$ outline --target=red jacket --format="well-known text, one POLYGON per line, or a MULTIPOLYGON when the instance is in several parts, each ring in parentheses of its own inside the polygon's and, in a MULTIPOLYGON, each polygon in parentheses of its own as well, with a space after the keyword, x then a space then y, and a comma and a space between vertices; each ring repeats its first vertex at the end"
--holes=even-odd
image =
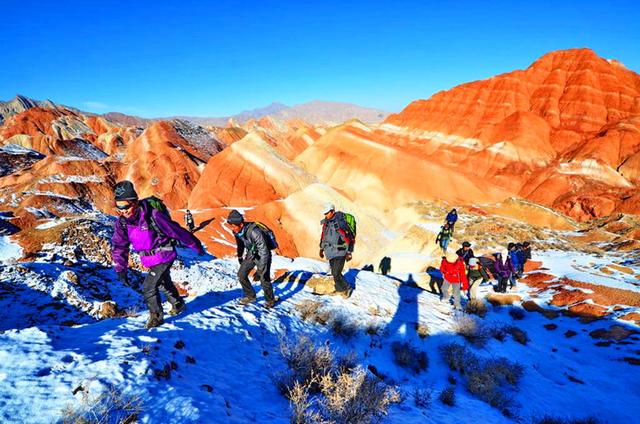
POLYGON ((461 288, 464 290, 468 290, 468 281, 466 273, 465 264, 464 260, 460 256, 456 261, 452 263, 443 258, 440 266, 440 270, 442 273, 446 281, 452 284, 462 284, 461 288))

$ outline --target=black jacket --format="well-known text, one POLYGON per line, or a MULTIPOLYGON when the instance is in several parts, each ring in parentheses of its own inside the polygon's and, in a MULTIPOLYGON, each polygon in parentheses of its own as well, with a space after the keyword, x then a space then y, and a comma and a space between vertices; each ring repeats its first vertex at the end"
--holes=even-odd
POLYGON ((457 255, 462 257, 465 263, 468 265, 469 260, 473 257, 474 257, 474 253, 472 249, 470 248, 469 250, 465 251, 461 248, 456 251, 457 255))
POLYGON ((242 258, 244 253, 244 259, 252 260, 255 262, 258 269, 265 269, 271 260, 271 253, 268 247, 266 236, 254 222, 246 222, 242 231, 238 234, 234 233, 237 245, 237 254, 239 258, 242 258))

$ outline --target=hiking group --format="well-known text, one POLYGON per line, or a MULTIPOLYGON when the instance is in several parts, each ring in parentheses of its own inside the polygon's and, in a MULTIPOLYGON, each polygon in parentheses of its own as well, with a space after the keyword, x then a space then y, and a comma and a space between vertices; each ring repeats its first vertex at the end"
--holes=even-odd
MULTIPOLYGON (((130 247, 139 255, 141 264, 149 270, 142 284, 142 294, 149 311, 149 317, 145 328, 157 327, 165 322, 160 294, 164 294, 171 306, 169 314, 173 316, 181 314, 187 307, 171 279, 170 269, 177 256, 176 246, 181 245, 191 249, 201 256, 205 254, 204 246, 194 235, 195 225, 192 213, 187 209, 185 216, 185 223, 189 230, 183 228, 171 218, 167 209, 161 200, 155 197, 140 199, 131 181, 120 181, 114 188, 115 205, 119 214, 114 226, 112 241, 112 255, 115 272, 124 284, 129 284, 128 272, 130 247)), ((428 267, 426 271, 431 278, 430 285, 431 291, 439 295, 442 301, 450 301, 449 290, 452 290, 454 309, 461 310, 461 290, 466 291, 469 300, 477 298, 477 286, 487 283, 493 278, 497 281, 495 288, 497 292, 506 292, 507 286, 514 287, 524 268, 526 261, 532 257, 530 243, 509 243, 507 256, 503 261, 501 253, 495 253, 491 256, 476 257, 469 242, 465 241, 454 257, 447 258, 446 252, 458 218, 457 211, 453 208, 448 214, 436 241, 443 253, 439 269, 428 267)), ((239 304, 246 305, 257 301, 256 292, 249 277, 251 271, 255 269, 254 279, 259 280, 263 290, 265 308, 273 308, 279 299, 275 296, 271 280, 272 251, 278 248, 276 237, 272 230, 262 223, 247 221, 239 210, 231 210, 226 221, 235 238, 239 267, 237 276, 243 291, 239 304)), ((357 231, 355 217, 349 213, 337 211, 334 204, 327 203, 322 210, 319 256, 327 260, 334 285, 334 293, 349 299, 353 290, 343 276, 344 265, 352 259, 357 231)), ((379 269, 384 276, 391 271, 391 258, 383 257, 379 269)))
POLYGON ((468 300, 477 299, 477 290, 480 285, 490 283, 492 278, 496 280, 494 287, 495 292, 503 293, 507 292, 507 285, 511 288, 515 287, 518 278, 522 277, 526 262, 531 259, 531 243, 527 241, 520 243, 509 243, 507 247, 507 256, 503 259, 502 253, 497 252, 487 256, 476 257, 468 241, 464 241, 461 248, 456 251, 456 257, 448 256, 446 252, 457 218, 456 209, 452 209, 447 215, 435 242, 442 248, 443 255, 439 269, 431 266, 426 271, 430 278, 430 288, 433 293, 439 295, 442 301, 450 301, 449 288, 452 292, 454 308, 461 311, 461 290, 467 291, 468 300))
MULTIPOLYGON (((112 254, 114 269, 121 281, 128 285, 129 252, 131 247, 139 256, 142 264, 149 271, 142 284, 142 294, 149 311, 149 318, 145 327, 152 328, 163 324, 164 320, 160 291, 164 294, 171 305, 169 314, 173 316, 180 314, 187 308, 171 279, 170 269, 177 256, 176 245, 180 244, 193 250, 200 256, 205 254, 202 244, 193 234, 195 227, 193 216, 188 209, 185 215, 186 230, 172 220, 166 207, 161 200, 155 197, 140 199, 132 182, 126 180, 117 183, 114 189, 115 205, 119 215, 114 225, 112 241, 112 254)), ((244 294, 238 303, 245 305, 255 302, 258 298, 249 278, 250 271, 256 268, 255 278, 259 279, 265 296, 264 308, 273 308, 279 299, 274 294, 271 278, 272 250, 279 248, 274 233, 262 223, 245 221, 244 217, 238 210, 232 210, 226 220, 235 238, 239 268, 237 275, 244 294)), ((335 292, 345 298, 350 297, 352 290, 342 274, 346 262, 352 259, 356 234, 356 223, 353 215, 336 210, 334 204, 326 204, 323 210, 322 231, 320 235, 319 256, 328 260, 335 287, 335 292)))

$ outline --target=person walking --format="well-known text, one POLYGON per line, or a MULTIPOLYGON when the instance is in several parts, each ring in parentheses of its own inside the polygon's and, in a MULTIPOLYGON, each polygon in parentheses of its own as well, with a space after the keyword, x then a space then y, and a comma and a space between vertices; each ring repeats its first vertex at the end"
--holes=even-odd
POLYGON ((464 241, 461 248, 456 251, 457 255, 463 258, 464 262, 468 265, 469 264, 469 260, 474 257, 474 253, 472 249, 471 250, 471 245, 468 241, 464 241))
POLYGON ((507 265, 512 269, 509 280, 509 285, 512 289, 516 284, 516 278, 520 277, 521 261, 522 257, 520 252, 517 249, 516 244, 512 243, 508 243, 508 256, 506 260, 507 265))
POLYGON ((468 281, 465 268, 464 260, 459 256, 452 262, 448 260, 446 256, 442 256, 442 261, 440 266, 440 270, 443 275, 444 281, 442 288, 443 295, 440 300, 449 300, 449 288, 452 288, 454 300, 454 309, 458 311, 462 310, 461 306, 460 291, 463 290, 468 290, 468 281))
POLYGON ((143 283, 143 296, 149 310, 149 318, 145 327, 149 329, 164 324, 160 293, 162 291, 171 305, 170 315, 174 316, 183 312, 186 307, 171 279, 170 269, 177 256, 175 245, 177 241, 195 251, 200 255, 204 255, 204 249, 198 239, 171 219, 163 203, 155 197, 139 200, 133 184, 125 179, 114 186, 115 203, 119 216, 114 225, 112 240, 112 255, 115 272, 124 284, 128 284, 128 263, 130 246, 140 255, 140 261, 149 271, 143 283))
POLYGON ((448 245, 450 241, 452 234, 452 228, 449 223, 445 223, 440 232, 436 238, 436 243, 441 247, 442 253, 446 255, 448 245))
POLYGON ((381 274, 386 276, 390 271, 391 269, 391 258, 386 256, 381 259, 379 266, 379 270, 381 274))
POLYGON ((185 223, 190 232, 193 233, 195 230, 195 225, 193 216, 191 212, 187 208, 186 213, 184 219, 185 219, 185 223))
POLYGON ((431 292, 438 295, 442 297, 443 293, 442 290, 443 280, 443 276, 441 271, 433 266, 428 266, 425 272, 430 276, 430 280, 429 284, 431 292))
POLYGON ((238 272, 238 279, 245 295, 239 301, 240 305, 245 305, 255 302, 257 298, 256 293, 249 279, 249 273, 255 268, 263 290, 265 299, 264 307, 269 309, 274 307, 278 299, 274 295, 270 274, 272 259, 271 251, 269 247, 270 243, 268 237, 259 225, 254 222, 245 222, 244 217, 238 210, 232 210, 227 217, 227 222, 230 226, 236 240, 238 261, 240 265, 238 272))
POLYGON ((477 290, 480 285, 485 283, 489 281, 489 277, 484 270, 478 258, 474 257, 469 259, 468 266, 468 271, 467 276, 469 283, 469 289, 467 293, 469 300, 477 299, 477 290))
POLYGON ((352 293, 352 289, 345 280, 342 273, 346 262, 351 260, 355 242, 355 236, 346 221, 345 214, 335 210, 335 205, 328 203, 323 209, 323 213, 325 217, 321 222, 322 230, 320 241, 319 257, 328 259, 335 286, 335 291, 343 297, 348 299, 352 293))
POLYGON ((445 223, 448 223, 451 228, 452 232, 453 232, 454 227, 458 219, 457 211, 454 207, 451 211, 449 211, 445 219, 445 223))
POLYGON ((501 253, 494 253, 493 255, 495 259, 494 266, 496 273, 495 277, 497 278, 498 282, 496 292, 506 293, 507 285, 511 278, 511 276, 515 271, 511 262, 508 258, 503 262, 502 255, 501 253))

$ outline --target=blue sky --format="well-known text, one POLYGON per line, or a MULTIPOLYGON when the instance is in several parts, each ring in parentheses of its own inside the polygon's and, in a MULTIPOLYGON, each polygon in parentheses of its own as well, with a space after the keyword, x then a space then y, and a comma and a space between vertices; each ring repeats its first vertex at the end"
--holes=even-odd
POLYGON ((397 112, 410 102, 458 84, 525 67, 547 51, 576 47, 589 47, 605 58, 617 58, 631 69, 640 73, 640 6, 638 1, 509 1, 505 2, 425 1, 257 1, 93 1, 3 0, 0 6, 3 24, 0 34, 0 99, 7 100, 18 93, 39 99, 46 99, 99 113, 113 110, 148 117, 180 115, 203 116, 224 116, 278 101, 291 105, 317 99, 350 102, 397 112))

